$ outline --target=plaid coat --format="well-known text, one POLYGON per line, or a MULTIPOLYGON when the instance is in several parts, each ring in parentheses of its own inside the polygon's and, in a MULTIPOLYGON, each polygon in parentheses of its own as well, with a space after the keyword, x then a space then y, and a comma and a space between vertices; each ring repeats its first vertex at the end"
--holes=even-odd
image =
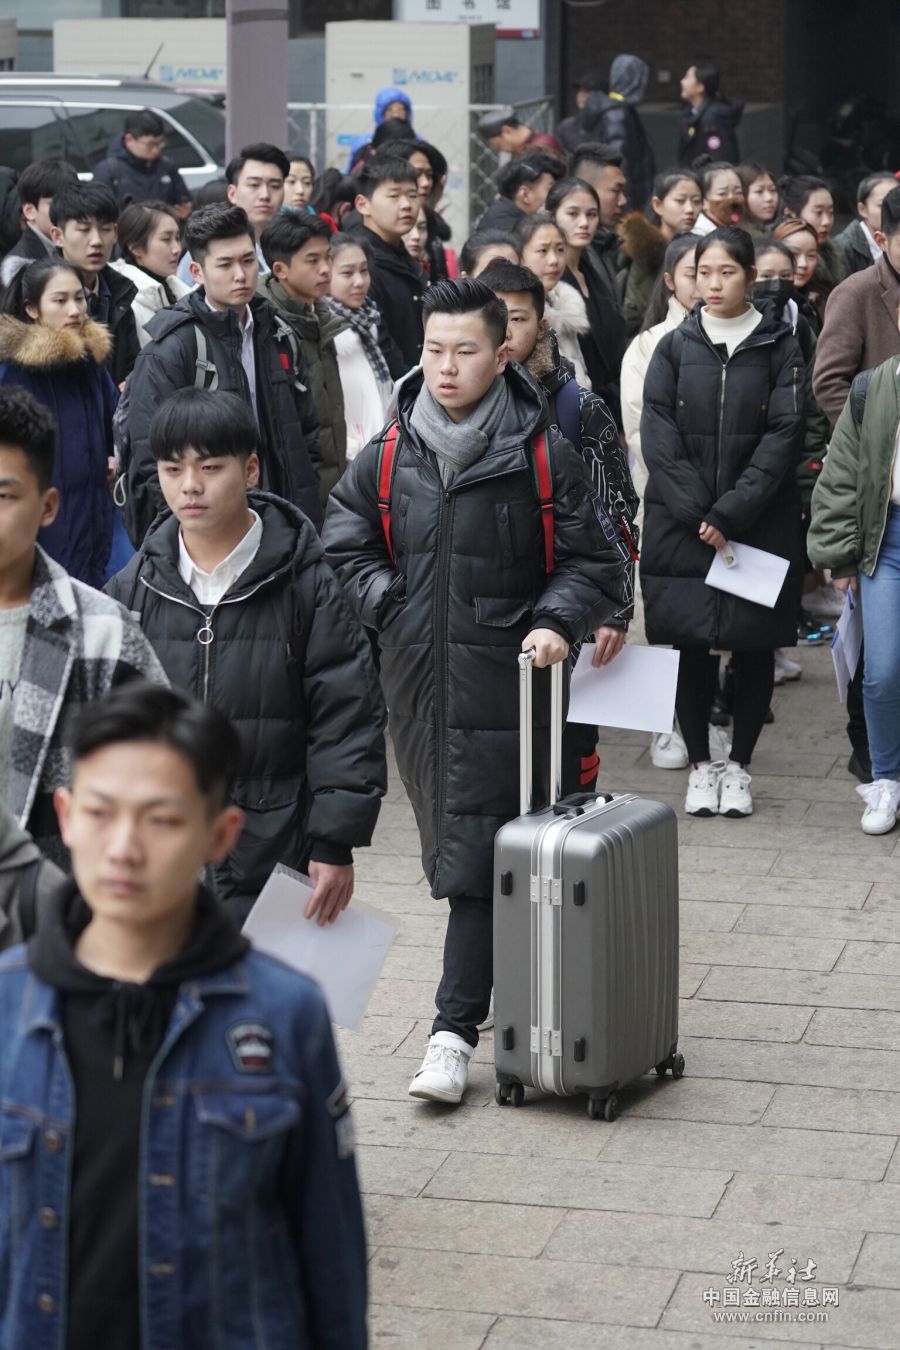
POLYGON ((44 854, 67 867, 69 858, 59 836, 52 796, 55 789, 69 783, 70 753, 67 747, 68 720, 76 711, 117 684, 140 677, 167 684, 165 673, 136 621, 115 600, 76 581, 37 547, 24 650, 14 702, 14 727, 9 775, 7 806, 20 825, 28 830, 44 854))

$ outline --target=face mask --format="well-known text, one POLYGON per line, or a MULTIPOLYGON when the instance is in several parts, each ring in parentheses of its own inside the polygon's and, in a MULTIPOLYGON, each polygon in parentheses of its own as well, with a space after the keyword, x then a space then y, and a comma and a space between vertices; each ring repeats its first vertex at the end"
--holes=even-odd
POLYGON ((779 314, 790 300, 797 299, 793 281, 788 279, 766 279, 755 283, 751 290, 751 295, 754 301, 775 301, 779 314))

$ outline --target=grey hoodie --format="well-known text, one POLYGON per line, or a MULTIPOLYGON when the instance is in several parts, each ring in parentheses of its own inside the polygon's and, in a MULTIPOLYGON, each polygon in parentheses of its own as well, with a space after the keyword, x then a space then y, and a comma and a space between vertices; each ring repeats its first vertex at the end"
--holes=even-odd
POLYGON ((649 77, 649 65, 639 57, 628 54, 620 54, 613 59, 610 70, 610 93, 619 95, 632 105, 638 105, 644 98, 649 77))
POLYGON ((34 863, 40 863, 35 894, 36 906, 63 879, 64 873, 46 858, 41 863, 42 855, 30 835, 20 827, 3 802, 0 802, 0 951, 19 942, 31 934, 23 934, 18 905, 20 885, 34 863))

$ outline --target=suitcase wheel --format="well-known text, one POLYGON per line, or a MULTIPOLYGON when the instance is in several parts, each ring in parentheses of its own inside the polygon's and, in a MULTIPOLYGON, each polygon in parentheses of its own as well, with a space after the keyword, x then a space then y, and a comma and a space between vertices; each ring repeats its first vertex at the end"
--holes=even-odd
POLYGON ((671 1069, 673 1078, 679 1078, 683 1076, 685 1068, 685 1060, 683 1054, 676 1052, 665 1060, 656 1065, 656 1074, 660 1077, 665 1077, 667 1070, 671 1069))
POLYGON ((524 1088, 522 1084, 517 1082, 509 1083, 498 1081, 495 1085, 495 1100, 499 1106, 510 1104, 517 1109, 524 1104, 524 1088))
POLYGON ((604 1119, 610 1123, 619 1116, 619 1103, 616 1094, 612 1094, 604 1099, 592 1096, 588 1097, 587 1106, 588 1115, 591 1120, 597 1120, 604 1119))

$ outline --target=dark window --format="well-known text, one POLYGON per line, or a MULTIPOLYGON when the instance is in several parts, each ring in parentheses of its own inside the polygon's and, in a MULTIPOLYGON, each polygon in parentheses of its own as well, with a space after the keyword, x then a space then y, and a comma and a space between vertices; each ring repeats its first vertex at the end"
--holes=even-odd
POLYGON ((87 167, 62 116, 58 117, 52 105, 32 105, 21 103, 0 103, 0 163, 20 172, 35 160, 45 158, 64 158, 71 162, 77 171, 84 171, 87 167))
MULTIPOLYGON (((66 108, 70 125, 90 166, 94 166, 108 156, 111 144, 123 133, 128 109, 116 106, 101 107, 69 103, 66 108)), ((165 154, 179 167, 197 167, 203 162, 193 147, 175 127, 167 122, 165 154)))
MULTIPOLYGON (((187 98, 181 103, 168 105, 165 111, 189 133, 209 154, 212 161, 219 165, 225 165, 225 118, 221 110, 201 98, 187 98)), ((178 167, 188 167, 167 146, 166 153, 171 155, 178 167)))

